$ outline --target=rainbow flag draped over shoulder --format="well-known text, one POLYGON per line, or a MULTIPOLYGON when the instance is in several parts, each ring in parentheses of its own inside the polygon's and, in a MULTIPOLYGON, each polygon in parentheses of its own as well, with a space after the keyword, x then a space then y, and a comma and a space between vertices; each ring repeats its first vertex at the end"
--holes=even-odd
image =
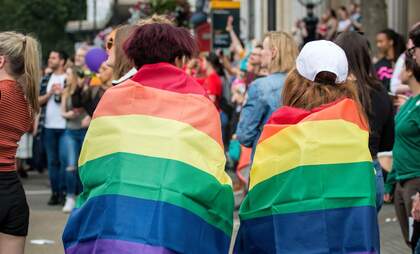
POLYGON ((310 111, 288 107, 284 107, 275 112, 264 129, 257 146, 250 177, 250 189, 240 209, 241 226, 236 239, 235 253, 277 253, 286 254, 351 253, 356 254, 379 253, 379 239, 375 201, 375 176, 368 145, 368 128, 364 120, 360 115, 356 103, 349 99, 345 99, 310 111))
POLYGON ((213 104, 206 96, 203 88, 184 73, 172 65, 162 63, 143 66, 132 79, 108 90, 105 94, 96 110, 81 151, 79 163, 79 170, 84 189, 77 202, 77 208, 70 216, 63 235, 64 248, 67 254, 108 253, 128 254, 137 253, 149 254, 162 253, 228 253, 232 231, 234 202, 231 180, 224 170, 225 158, 222 140, 219 114, 213 104))

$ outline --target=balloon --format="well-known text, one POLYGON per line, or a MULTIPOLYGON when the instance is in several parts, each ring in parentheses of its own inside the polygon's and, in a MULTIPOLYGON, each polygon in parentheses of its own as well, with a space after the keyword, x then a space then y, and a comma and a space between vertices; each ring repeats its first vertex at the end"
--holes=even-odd
POLYGON ((85 62, 89 69, 93 72, 97 73, 102 63, 106 61, 108 57, 107 53, 103 49, 99 48, 91 48, 87 53, 85 57, 85 62))

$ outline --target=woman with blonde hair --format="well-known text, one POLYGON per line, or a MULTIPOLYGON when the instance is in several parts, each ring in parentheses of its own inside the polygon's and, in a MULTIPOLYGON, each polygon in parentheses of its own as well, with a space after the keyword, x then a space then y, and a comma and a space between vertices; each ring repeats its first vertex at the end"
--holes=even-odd
POLYGON ((29 215, 29 210, 23 188, 16 172, 15 157, 18 142, 23 134, 31 130, 35 115, 39 112, 38 95, 38 83, 41 75, 39 61, 40 57, 38 49, 38 43, 33 37, 13 32, 1 32, 0 35, 0 205, 0 254, 20 254, 24 252, 25 239, 28 231, 29 215))
POLYGON ((298 53, 298 48, 292 36, 284 32, 268 32, 263 41, 263 49, 261 55, 261 68, 267 68, 270 75, 266 77, 258 79, 251 83, 247 94, 248 98, 243 108, 237 130, 237 136, 240 143, 245 146, 254 148, 259 137, 263 126, 271 115, 281 104, 280 96, 286 75, 294 66, 296 57, 298 53))
POLYGON ((85 135, 88 127, 84 123, 89 116, 83 108, 77 108, 73 106, 71 97, 75 92, 78 86, 79 86, 84 82, 83 71, 80 67, 69 67, 66 71, 67 76, 66 83, 67 85, 63 92, 61 103, 61 114, 66 120, 66 129, 64 135, 64 139, 66 159, 65 171, 66 187, 66 197, 65 204, 62 210, 63 212, 68 213, 72 211, 75 206, 75 196, 81 191, 81 185, 77 171, 77 163, 85 135))

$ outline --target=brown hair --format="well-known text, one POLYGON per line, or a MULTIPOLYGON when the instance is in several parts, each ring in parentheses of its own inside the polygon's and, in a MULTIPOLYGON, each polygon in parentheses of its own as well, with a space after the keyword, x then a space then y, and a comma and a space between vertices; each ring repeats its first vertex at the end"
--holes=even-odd
POLYGON ((8 74, 14 77, 22 86, 27 100, 31 109, 32 113, 39 113, 38 88, 41 77, 39 46, 38 41, 31 36, 13 32, 0 32, 0 55, 4 55, 8 61, 9 64, 6 70, 8 74))
POLYGON ((116 29, 115 33, 114 44, 114 48, 115 62, 113 68, 113 79, 116 80, 120 79, 123 76, 131 69, 135 66, 127 57, 123 49, 123 45, 125 41, 135 30, 139 26, 133 25, 125 25, 116 29))
MULTIPOLYGON (((285 82, 282 94, 283 105, 300 108, 308 110, 345 98, 352 99, 358 103, 360 109, 362 109, 357 92, 356 84, 350 81, 339 84, 335 84, 335 80, 336 76, 334 74, 327 72, 322 72, 317 75, 315 83, 301 76, 295 68, 288 75, 285 82)), ((364 116, 363 109, 361 114, 364 116)))
POLYGON ((292 36, 284 32, 272 32, 267 33, 264 37, 269 39, 269 45, 270 49, 276 49, 277 53, 275 58, 272 61, 269 68, 269 73, 282 72, 289 72, 295 65, 295 61, 299 51, 295 41, 292 36))

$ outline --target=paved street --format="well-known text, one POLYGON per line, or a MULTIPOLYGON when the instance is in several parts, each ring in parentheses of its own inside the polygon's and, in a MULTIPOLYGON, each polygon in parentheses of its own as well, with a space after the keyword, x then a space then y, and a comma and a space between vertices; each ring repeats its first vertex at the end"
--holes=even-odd
MULTIPOLYGON (((28 180, 23 180, 24 186, 26 191, 29 204, 31 208, 31 216, 29 233, 26 246, 26 254, 59 254, 63 253, 63 249, 61 241, 61 234, 67 219, 67 215, 63 214, 60 207, 50 207, 45 204, 49 198, 48 185, 48 180, 46 175, 40 175, 37 173, 31 173, 28 180), (53 244, 36 245, 31 243, 31 240, 53 240, 53 244)), ((394 208, 390 205, 385 205, 380 215, 381 236, 382 254, 409 254, 410 251, 403 242, 398 223, 395 220, 394 208)))

